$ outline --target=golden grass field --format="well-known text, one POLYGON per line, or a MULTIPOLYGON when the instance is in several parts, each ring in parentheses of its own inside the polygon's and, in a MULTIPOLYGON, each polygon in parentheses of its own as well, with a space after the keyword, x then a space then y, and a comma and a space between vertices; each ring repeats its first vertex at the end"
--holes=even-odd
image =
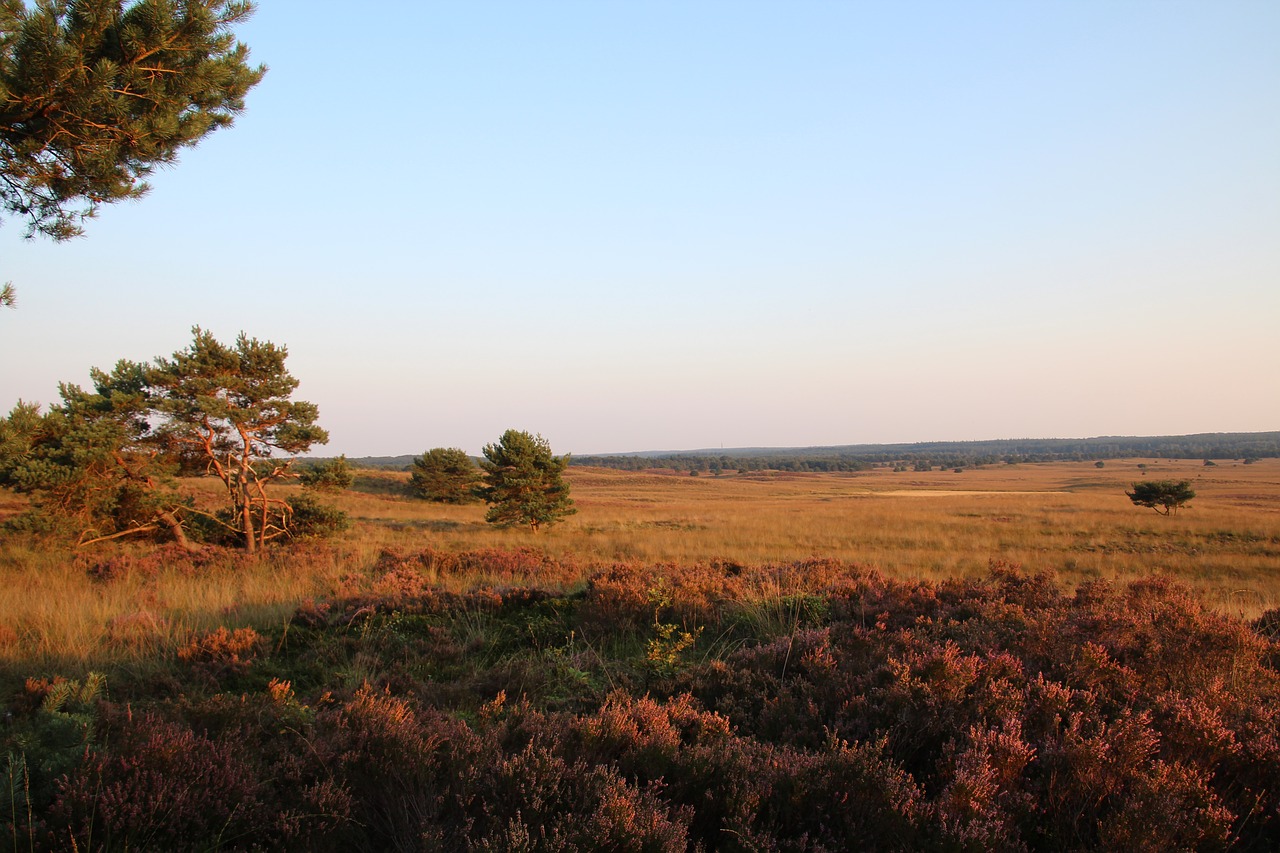
MULTIPOLYGON (((258 562, 228 556, 204 571, 129 572, 130 560, 141 560, 150 546, 107 543, 82 552, 54 543, 14 537, 0 545, 0 662, 65 666, 136 658, 173 649, 194 632, 220 625, 280 624, 301 601, 353 591, 367 581, 381 551, 537 548, 580 565, 584 579, 594 566, 616 563, 690 563, 721 558, 742 563, 784 562, 818 556, 857 562, 898 578, 927 579, 980 575, 991 560, 1015 561, 1032 570, 1050 570, 1068 587, 1093 578, 1120 580, 1161 572, 1195 588, 1214 609, 1249 618, 1280 605, 1280 458, 1243 463, 1137 459, 1073 463, 1037 463, 927 472, 872 471, 836 474, 759 473, 691 476, 661 471, 631 473, 579 467, 567 471, 578 513, 536 535, 522 529, 500 530, 485 524, 483 505, 443 506, 410 499, 395 492, 408 474, 361 471, 355 489, 335 498, 356 524, 342 539, 273 549, 258 562), (1172 518, 1132 505, 1123 492, 1144 475, 1137 464, 1147 465, 1147 479, 1190 479, 1198 497, 1172 518), (85 569, 109 559, 125 567, 111 583, 90 580, 85 569)), ((22 509, 22 500, 0 493, 0 518, 22 509)))

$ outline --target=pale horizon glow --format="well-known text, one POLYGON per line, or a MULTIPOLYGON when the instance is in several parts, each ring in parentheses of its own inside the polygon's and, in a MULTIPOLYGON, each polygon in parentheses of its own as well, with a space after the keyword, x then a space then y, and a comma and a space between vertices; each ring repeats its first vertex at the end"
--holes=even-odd
POLYGON ((543 434, 558 454, 1280 430, 1280 4, 1262 2, 688 3, 388 4, 356 13, 326 2, 264 0, 240 36, 270 70, 240 118, 154 178, 148 198, 103 209, 83 238, 63 244, 22 240, 23 222, 4 220, 0 279, 18 288, 18 310, 0 312, 0 412, 20 399, 55 402, 59 381, 86 384, 90 367, 167 355, 189 344, 194 324, 229 342, 241 331, 288 347, 299 398, 316 402, 332 441, 315 455, 394 456, 454 445, 474 454, 510 427, 543 434))

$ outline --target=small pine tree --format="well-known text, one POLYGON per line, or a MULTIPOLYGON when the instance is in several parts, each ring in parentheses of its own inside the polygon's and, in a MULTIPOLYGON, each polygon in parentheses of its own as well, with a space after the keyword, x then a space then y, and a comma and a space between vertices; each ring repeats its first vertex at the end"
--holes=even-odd
POLYGON ((456 448, 435 448, 425 452, 412 463, 409 487, 412 494, 419 498, 440 503, 461 504, 478 500, 475 490, 479 480, 479 472, 471 458, 463 450, 456 448))
POLYGON ((483 449, 484 458, 480 464, 485 473, 485 484, 479 492, 490 507, 486 515, 486 522, 502 527, 527 524, 535 534, 544 525, 550 525, 575 512, 567 484, 562 480, 562 474, 568 464, 568 456, 554 457, 546 439, 522 431, 507 430, 497 444, 486 445, 483 449))
POLYGON ((354 475, 345 456, 345 455, 314 464, 310 467, 300 472, 299 477, 301 483, 304 487, 318 491, 339 492, 350 488, 354 482, 354 475))

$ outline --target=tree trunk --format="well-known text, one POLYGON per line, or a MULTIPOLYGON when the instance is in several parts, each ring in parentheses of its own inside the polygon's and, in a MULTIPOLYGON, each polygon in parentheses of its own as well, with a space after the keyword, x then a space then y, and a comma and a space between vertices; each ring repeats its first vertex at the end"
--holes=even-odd
POLYGON ((256 553, 257 547, 247 480, 242 473, 240 485, 241 518, 244 540, 247 552, 251 555, 256 553))
POLYGON ((201 550, 187 538, 181 523, 171 511, 165 511, 157 516, 157 521, 169 531, 178 545, 188 552, 195 552, 201 550))
POLYGON ((257 544, 254 531, 250 490, 251 472, 253 458, 251 437, 243 425, 237 426, 242 444, 239 460, 239 475, 238 486, 241 504, 241 518, 245 543, 247 551, 250 555, 256 554, 257 544))

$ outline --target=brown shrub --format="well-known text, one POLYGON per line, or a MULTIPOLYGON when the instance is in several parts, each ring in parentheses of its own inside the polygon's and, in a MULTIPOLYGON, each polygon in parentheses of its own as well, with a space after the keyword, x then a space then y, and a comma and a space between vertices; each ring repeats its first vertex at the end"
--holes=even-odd
POLYGON ((153 561, 141 560, 129 554, 116 554, 105 559, 92 561, 78 558, 77 562, 84 565, 84 572, 89 579, 101 583, 109 583, 124 579, 136 574, 145 577, 154 577, 157 568, 153 561))
POLYGON ((105 848, 187 849, 198 838, 213 838, 224 831, 236 836, 261 819, 253 808, 258 783, 254 772, 237 756, 229 743, 209 740, 176 723, 153 715, 144 715, 137 726, 121 730, 122 741, 111 750, 94 756, 83 768, 61 783, 59 796, 51 811, 50 826, 63 828, 59 837, 78 839, 81 849, 89 849, 90 841, 105 848))
POLYGON ((89 578, 100 583, 110 583, 134 577, 146 580, 154 579, 162 570, 189 576, 210 574, 219 571, 233 571, 247 565, 249 558, 242 550, 207 546, 191 552, 173 542, 151 548, 115 553, 105 558, 99 558, 88 555, 77 556, 76 565, 82 568, 89 578))
POLYGON ((177 651, 178 658, 187 664, 214 672, 241 672, 247 669, 260 652, 263 640, 253 628, 228 629, 224 625, 200 637, 194 638, 177 651))

